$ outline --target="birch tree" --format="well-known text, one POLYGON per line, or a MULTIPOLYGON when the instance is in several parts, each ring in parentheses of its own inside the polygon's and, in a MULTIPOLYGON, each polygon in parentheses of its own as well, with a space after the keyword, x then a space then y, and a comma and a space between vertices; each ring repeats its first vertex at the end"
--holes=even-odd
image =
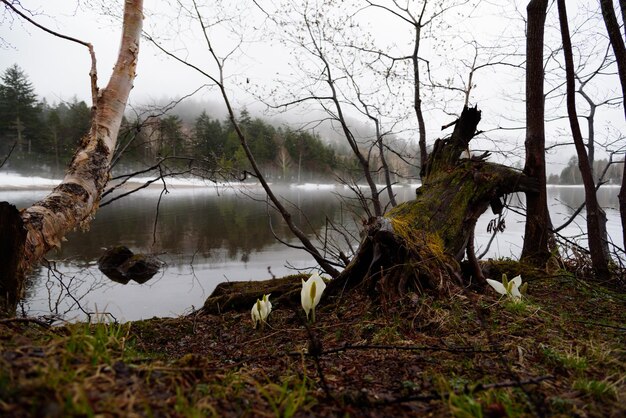
POLYGON ((13 206, 5 202, 0 203, 0 312, 13 315, 19 299, 23 296, 26 273, 51 249, 59 246, 67 233, 79 227, 86 229, 98 208, 101 197, 109 178, 110 163, 116 144, 117 136, 136 71, 143 17, 143 0, 125 0, 121 46, 113 72, 106 87, 100 90, 97 83, 96 56, 91 44, 53 31, 40 25, 19 9, 19 4, 5 0, 0 0, 10 11, 50 34, 87 47, 92 60, 91 72, 92 112, 90 131, 82 139, 68 167, 62 182, 46 197, 20 212, 13 206))

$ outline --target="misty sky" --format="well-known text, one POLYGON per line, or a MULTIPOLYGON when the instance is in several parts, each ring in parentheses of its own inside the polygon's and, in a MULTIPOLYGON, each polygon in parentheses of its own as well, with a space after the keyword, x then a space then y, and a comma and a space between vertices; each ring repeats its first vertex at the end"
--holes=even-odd
MULTIPOLYGON (((37 93, 51 101, 67 100, 76 95, 79 99, 90 101, 89 77, 90 59, 86 47, 52 36, 18 19, 11 20, 5 16, 0 29, 0 36, 4 42, 1 61, 1 68, 16 63, 26 71, 37 90, 37 93)), ((121 34, 121 27, 117 20, 99 13, 99 7, 93 6, 95 10, 82 3, 64 0, 26 1, 21 3, 37 14, 33 17, 38 23, 61 33, 93 44, 97 55, 99 79, 99 83, 102 87, 108 78, 115 61, 121 34)), ((148 100, 152 98, 173 97, 187 94, 203 83, 202 79, 187 72, 184 77, 179 76, 180 67, 160 54, 147 42, 143 42, 141 48, 140 63, 133 93, 133 99, 148 100)))
MULTIPOLYGON (((280 35, 263 22, 263 13, 249 0, 226 2, 221 17, 236 15, 246 23, 241 28, 245 41, 229 62, 227 83, 238 107, 245 106, 259 112, 266 108, 262 101, 279 102, 304 85, 302 71, 314 71, 317 64, 309 61, 292 44, 277 42, 280 35)), ((15 62, 25 70, 39 95, 52 103, 74 97, 89 102, 89 56, 85 47, 52 36, 4 12, 0 29, 0 72, 15 62)), ((439 83, 463 81, 466 74, 460 58, 471 60, 473 52, 466 44, 474 39, 483 45, 507 45, 524 38, 523 1, 517 1, 518 10, 505 0, 498 2, 481 2, 461 18, 455 13, 429 34, 430 40, 424 43, 423 50, 439 83)), ((100 87, 104 87, 116 57, 120 35, 119 17, 121 1, 22 0, 22 4, 34 13, 33 19, 51 29, 93 44, 97 55, 100 87)), ((474 75, 476 85, 470 100, 483 110, 482 129, 523 126, 523 70, 502 66, 484 69, 474 75)), ((131 99, 132 104, 143 104, 186 95, 208 82, 206 78, 167 57, 146 40, 142 40, 137 77, 131 99)), ((214 74, 204 42, 195 24, 168 1, 145 1, 146 13, 145 30, 177 55, 214 74)), ((410 53, 411 29, 389 14, 378 9, 359 12, 363 30, 373 38, 378 45, 397 55, 410 53)), ((513 164, 523 158, 523 130, 490 132, 476 147, 504 151, 498 158, 513 164)), ((438 127, 452 120, 462 105, 462 95, 447 93, 433 99, 433 109, 426 112, 430 142, 442 134, 438 127)), ((626 130, 620 107, 600 114, 597 131, 607 141, 626 130)), ((417 135, 410 113, 411 103, 398 96, 397 103, 385 103, 389 109, 404 106, 406 121, 398 125, 398 136, 415 140, 417 135)), ((573 153, 573 148, 559 148, 551 152, 549 172, 559 172, 573 153)), ((228 30, 217 28, 212 32, 220 55, 225 55, 236 40, 228 30)), ((617 87, 616 80, 603 79, 592 91, 600 97, 612 94, 617 87)), ((220 104, 220 99, 215 89, 205 88, 193 99, 220 104)), ((566 134, 563 124, 557 122, 549 127, 548 144, 566 134)), ((571 21, 581 15, 581 21, 591 12, 584 10, 586 1, 567 1, 570 6, 579 5, 579 10, 571 10, 571 21)), ((546 51, 557 48, 554 30, 548 29, 546 51)), ((601 20, 581 26, 581 30, 599 33, 601 20)), ((521 64, 523 60, 523 42, 520 49, 506 60, 521 64)), ((273 11, 279 1, 258 1, 264 10, 273 11)), ((288 119, 306 118, 311 109, 292 112, 288 119)), ((493 50, 485 48, 480 51, 479 62, 494 56, 493 50)), ((207 21, 214 22, 213 10, 206 8, 207 21)), ((549 116, 556 117, 566 114, 562 102, 560 110, 549 116)), ((549 24, 555 24, 556 9, 550 11, 549 24)), ((586 43, 589 35, 573 40, 586 43)))

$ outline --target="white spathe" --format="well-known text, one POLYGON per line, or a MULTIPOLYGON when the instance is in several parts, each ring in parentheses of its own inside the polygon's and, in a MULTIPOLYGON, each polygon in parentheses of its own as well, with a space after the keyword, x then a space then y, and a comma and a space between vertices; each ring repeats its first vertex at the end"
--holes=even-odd
POLYGON ((272 308, 272 305, 269 299, 270 294, 264 295, 262 299, 257 299, 251 310, 251 315, 254 327, 256 327, 259 322, 262 324, 267 322, 267 318, 271 312, 272 308))
POLYGON ((323 279, 316 272, 311 275, 307 281, 302 280, 301 301, 302 306, 308 319, 310 311, 312 315, 312 321, 315 322, 315 308, 319 302, 326 285, 323 279))
POLYGON ((521 300, 522 296, 520 289, 522 286, 522 280, 521 275, 515 276, 512 280, 508 281, 505 274, 503 276, 502 283, 491 279, 486 279, 488 284, 499 294, 505 295, 514 300, 517 301, 521 300))

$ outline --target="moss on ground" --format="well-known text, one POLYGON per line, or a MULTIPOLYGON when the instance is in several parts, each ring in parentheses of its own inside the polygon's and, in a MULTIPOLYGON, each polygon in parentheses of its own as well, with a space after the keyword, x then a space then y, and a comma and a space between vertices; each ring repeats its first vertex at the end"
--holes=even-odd
POLYGON ((230 312, 219 315, 196 314, 180 318, 154 319, 123 324, 75 324, 47 329, 34 323, 0 322, 0 415, 5 416, 230 416, 434 416, 625 416, 626 407, 626 296, 580 280, 571 274, 534 277, 522 304, 499 299, 495 294, 460 293, 441 300, 428 295, 409 294, 401 303, 374 305, 355 291, 333 304, 318 307, 318 321, 307 331, 301 312, 276 303, 265 330, 253 330, 248 313, 230 312))

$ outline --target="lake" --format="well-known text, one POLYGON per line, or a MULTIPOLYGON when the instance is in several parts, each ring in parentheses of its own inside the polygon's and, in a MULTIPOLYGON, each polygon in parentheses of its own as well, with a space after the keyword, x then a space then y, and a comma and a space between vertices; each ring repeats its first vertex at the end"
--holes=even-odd
MULTIPOLYGON (((162 197, 160 188, 147 189, 102 207, 86 233, 76 232, 69 234, 61 250, 49 252, 50 268, 38 267, 33 272, 22 309, 26 314, 35 316, 54 313, 68 320, 85 319, 85 313, 109 313, 118 320, 122 321, 161 316, 176 316, 200 307, 218 283, 225 281, 258 280, 294 273, 294 268, 311 269, 317 266, 306 252, 285 246, 276 240, 271 229, 281 240, 297 245, 281 218, 267 206, 260 186, 234 187, 217 187, 206 185, 202 187, 172 187, 162 197), (123 285, 111 281, 98 270, 96 263, 105 248, 123 244, 136 252, 154 254, 165 264, 155 277, 143 284, 133 282, 123 285)), ((286 186, 277 187, 277 192, 291 204, 297 222, 314 240, 316 232, 323 240, 328 221, 344 225, 357 237, 360 218, 349 212, 336 195, 348 193, 341 187, 306 185, 302 187, 286 186)), ((506 231, 497 235, 485 257, 518 257, 521 251, 524 216, 506 209, 506 231)), ((560 225, 584 199, 583 189, 579 186, 551 186, 548 190, 553 225, 560 225)), ((608 186, 599 191, 599 201, 607 211, 609 232, 616 245, 622 246, 617 197, 620 188, 608 186)), ((21 190, 17 191, 0 191, 0 201, 9 201, 21 209, 47 194, 40 190, 21 190)), ((490 236, 486 226, 494 216, 489 209, 479 221, 476 231, 477 254, 483 250, 490 236)), ((582 216, 561 232, 584 245, 585 220, 582 216)), ((400 202, 414 197, 415 185, 395 188, 400 202)), ((518 197, 513 196, 512 204, 521 204, 518 197)), ((351 242, 355 250, 357 242, 355 237, 351 242)))

